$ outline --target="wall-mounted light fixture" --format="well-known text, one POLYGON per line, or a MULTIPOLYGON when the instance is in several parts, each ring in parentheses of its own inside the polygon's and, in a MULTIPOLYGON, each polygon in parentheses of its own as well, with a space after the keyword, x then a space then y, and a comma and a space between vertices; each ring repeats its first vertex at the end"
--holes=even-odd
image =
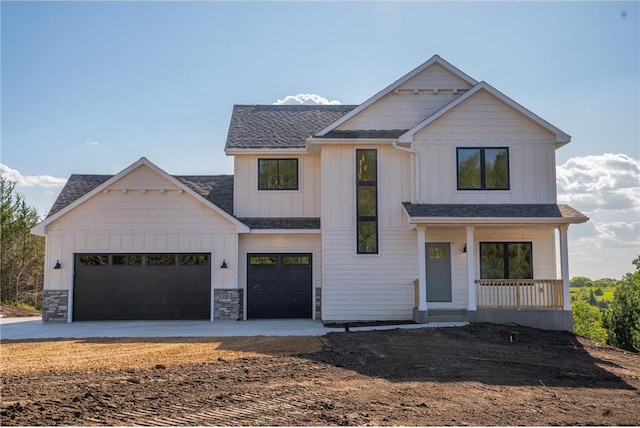
POLYGON ((54 267, 52 268, 56 270, 57 270, 61 269, 61 265, 58 259, 54 267))
POLYGON ((465 243, 462 251, 463 253, 467 253, 467 244, 465 243))
POLYGON ((222 266, 221 264, 220 269, 227 269, 228 267, 225 260, 223 258, 222 266))

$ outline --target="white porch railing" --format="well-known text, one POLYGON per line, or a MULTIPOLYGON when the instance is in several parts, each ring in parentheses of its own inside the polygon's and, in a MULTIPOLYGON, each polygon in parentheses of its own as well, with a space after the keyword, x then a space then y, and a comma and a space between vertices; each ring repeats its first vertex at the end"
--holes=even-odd
POLYGON ((478 309, 561 309, 563 305, 562 280, 550 279, 482 279, 475 280, 477 305, 478 309))

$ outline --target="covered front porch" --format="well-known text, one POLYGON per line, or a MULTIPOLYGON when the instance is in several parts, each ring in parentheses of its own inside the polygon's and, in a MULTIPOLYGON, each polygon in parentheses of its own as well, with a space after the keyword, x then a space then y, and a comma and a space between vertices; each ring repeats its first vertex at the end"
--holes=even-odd
MULTIPOLYGON (((455 206, 440 206, 405 204, 405 209, 416 230, 418 256, 418 277, 414 283, 415 294, 414 321, 423 323, 455 315, 459 320, 487 322, 511 323, 556 330, 572 330, 572 324, 569 288, 569 267, 567 233, 569 224, 584 222, 587 218, 573 210, 561 210, 556 206, 515 206, 511 205, 487 206, 476 206, 476 217, 442 216, 443 213, 456 213, 455 206), (446 289, 449 280, 453 295, 450 300, 434 298, 434 289, 446 289), (432 249, 439 246, 445 261, 438 262, 439 252, 432 249), (446 263, 451 263, 450 280, 446 272, 446 263), (535 217, 525 217, 522 213, 543 214, 535 217)), ((462 211, 469 214, 469 205, 462 211)))

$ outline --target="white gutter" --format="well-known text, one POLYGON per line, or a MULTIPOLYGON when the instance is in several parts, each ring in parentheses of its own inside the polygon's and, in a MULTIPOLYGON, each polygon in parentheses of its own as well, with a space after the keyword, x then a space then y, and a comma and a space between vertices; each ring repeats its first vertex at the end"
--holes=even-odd
POLYGON ((412 155, 414 161, 415 179, 415 203, 422 203, 420 196, 420 166, 419 159, 417 151, 403 147, 397 145, 398 141, 399 140, 395 139, 392 142, 393 148, 400 151, 406 152, 412 155))

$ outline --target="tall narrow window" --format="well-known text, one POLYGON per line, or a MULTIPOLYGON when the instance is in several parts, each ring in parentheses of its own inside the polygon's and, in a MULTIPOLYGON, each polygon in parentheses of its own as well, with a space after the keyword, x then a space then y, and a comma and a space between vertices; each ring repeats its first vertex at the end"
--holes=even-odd
POLYGON ((258 190, 298 190, 298 159, 258 159, 258 190))
POLYGON ((373 149, 358 149, 356 152, 356 163, 357 185, 356 193, 357 225, 357 254, 378 254, 378 221, 377 198, 377 150, 373 149))
POLYGON ((509 190, 509 155, 508 148, 503 147, 501 148, 457 148, 457 186, 458 190, 509 190))

